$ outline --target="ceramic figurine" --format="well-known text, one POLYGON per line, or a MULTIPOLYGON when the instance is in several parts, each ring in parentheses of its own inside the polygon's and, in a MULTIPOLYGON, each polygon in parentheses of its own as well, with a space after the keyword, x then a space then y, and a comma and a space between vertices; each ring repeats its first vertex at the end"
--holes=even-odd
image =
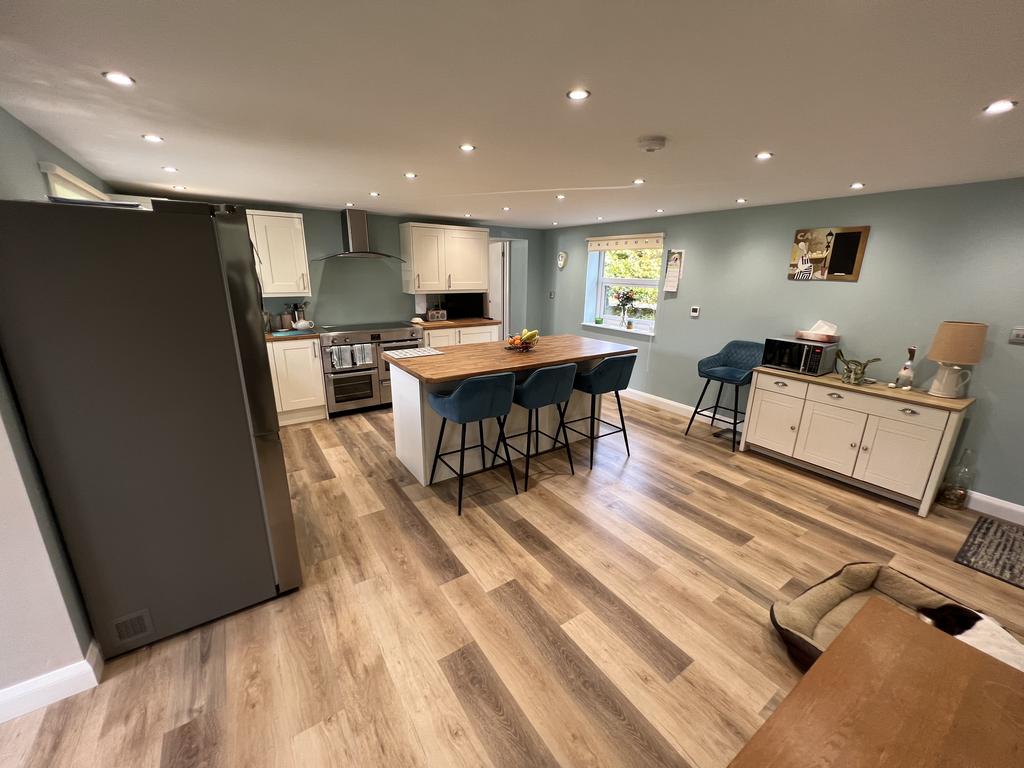
POLYGON ((843 365, 844 369, 841 375, 843 383, 858 385, 868 382, 865 378, 865 373, 867 366, 874 362, 878 362, 882 358, 873 358, 863 362, 855 360, 848 360, 843 354, 842 349, 837 352, 837 358, 843 365))
POLYGON ((916 345, 908 347, 908 358, 899 371, 895 381, 895 386, 899 388, 907 389, 913 386, 913 364, 917 349, 916 345))

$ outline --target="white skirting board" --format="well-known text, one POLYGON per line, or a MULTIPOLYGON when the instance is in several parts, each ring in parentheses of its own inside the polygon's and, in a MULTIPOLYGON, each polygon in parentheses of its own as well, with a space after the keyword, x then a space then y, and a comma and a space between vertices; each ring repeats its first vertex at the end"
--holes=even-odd
POLYGON ((83 660, 24 681, 0 690, 0 723, 10 720, 94 687, 99 683, 102 673, 103 661, 96 643, 92 642, 83 660))
MULTIPOLYGON (((683 417, 689 418, 694 410, 694 406, 689 405, 631 388, 627 388, 623 394, 636 400, 674 413, 683 417)), ((716 422, 716 426, 724 428, 731 427, 731 417, 720 417, 716 422)), ((712 418, 702 414, 695 420, 710 423, 712 418)), ((742 432, 744 424, 740 423, 737 431, 742 432)), ((740 404, 745 407, 745 402, 740 404)))
POLYGON ((1024 505, 1018 504, 974 491, 969 491, 967 504, 968 508, 986 515, 1019 524, 1024 525, 1024 505))
MULTIPOLYGON (((972 510, 997 518, 1024 525, 1024 505, 1018 504, 974 491, 970 491, 967 506, 972 510)), ((625 390, 624 394, 640 402, 659 407, 665 410, 688 418, 693 412, 693 406, 682 403, 634 389, 630 388, 625 390)), ((706 422, 710 422, 710 418, 702 415, 697 418, 706 422)), ((743 423, 739 429, 743 431, 743 423)))

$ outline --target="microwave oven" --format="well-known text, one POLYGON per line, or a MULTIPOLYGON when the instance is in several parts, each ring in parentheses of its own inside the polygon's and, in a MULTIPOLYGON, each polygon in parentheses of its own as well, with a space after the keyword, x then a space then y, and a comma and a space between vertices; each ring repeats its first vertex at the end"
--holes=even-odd
POLYGON ((833 372, 839 344, 835 343, 825 343, 793 338, 770 338, 765 340, 762 362, 763 366, 815 376, 823 376, 833 372))

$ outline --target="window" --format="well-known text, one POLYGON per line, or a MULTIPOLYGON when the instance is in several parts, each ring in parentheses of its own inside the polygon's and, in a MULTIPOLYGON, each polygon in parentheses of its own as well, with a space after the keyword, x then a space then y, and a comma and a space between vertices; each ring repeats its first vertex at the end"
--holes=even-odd
POLYGON ((625 248, 599 251, 597 255, 596 304, 594 316, 602 318, 605 324, 619 326, 624 325, 620 300, 624 296, 633 298, 632 303, 627 302, 625 321, 632 320, 636 329, 653 332, 657 313, 657 304, 662 267, 663 249, 659 248, 625 248))

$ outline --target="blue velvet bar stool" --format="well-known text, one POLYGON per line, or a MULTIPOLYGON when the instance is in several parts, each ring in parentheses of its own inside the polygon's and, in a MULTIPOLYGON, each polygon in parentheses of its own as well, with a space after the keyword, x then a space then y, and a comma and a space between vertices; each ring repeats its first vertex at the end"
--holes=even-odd
POLYGON ((497 447, 504 446, 504 462, 508 467, 515 493, 519 494, 504 429, 505 421, 511 409, 516 374, 509 372, 474 377, 465 380, 450 394, 428 393, 428 401, 432 409, 441 416, 442 420, 430 476, 429 484, 433 483, 439 460, 458 477, 458 515, 462 513, 467 424, 477 421, 479 428, 479 445, 468 446, 471 450, 479 447, 481 453, 482 471, 487 468, 485 453, 490 448, 484 445, 483 421, 493 417, 497 423, 499 434, 498 445, 493 452, 497 460, 497 447), (461 425, 461 438, 459 450, 442 453, 441 449, 446 425, 448 420, 461 425), (443 457, 459 453, 459 469, 455 469, 443 457))
POLYGON ((593 467, 595 443, 597 439, 615 434, 622 433, 627 456, 630 455, 626 427, 619 392, 627 387, 636 361, 636 355, 608 357, 591 370, 577 373, 574 384, 574 389, 591 395, 590 416, 572 420, 565 423, 566 428, 589 439, 590 467, 593 467), (597 397, 611 392, 615 394, 620 420, 619 426, 596 416, 597 397), (585 433, 568 425, 581 421, 589 420, 589 431, 585 433), (603 434, 599 434, 598 422, 614 428, 603 434))
MULTIPOLYGON (((573 460, 565 427, 565 413, 573 388, 577 367, 575 363, 540 368, 534 371, 522 382, 516 385, 513 396, 513 403, 527 410, 528 416, 526 432, 508 435, 508 439, 526 435, 525 453, 512 445, 511 449, 525 457, 524 490, 528 490, 531 455, 539 453, 539 443, 541 434, 553 441, 553 448, 565 446, 571 473, 574 474, 573 460), (553 437, 540 429, 539 408, 554 405, 559 415, 559 421, 553 437), (535 447, 531 453, 531 438, 535 447)), ((496 446, 492 464, 497 460, 496 446)))
MULTIPOLYGON (((739 387, 750 384, 752 377, 753 368, 760 364, 764 353, 764 343, 749 341, 735 340, 729 342, 718 353, 702 359, 698 363, 698 375, 707 379, 684 434, 688 435, 691 426, 697 415, 712 411, 711 424, 714 426, 720 408, 732 414, 731 430, 732 450, 736 450, 738 425, 744 421, 740 416, 745 416, 745 411, 739 411, 739 387), (714 405, 701 409, 700 405, 711 381, 719 382, 718 391, 714 405), (728 383, 734 386, 733 408, 720 405, 723 387, 728 383)), ((714 434, 721 437, 727 430, 722 430, 714 434)), ((729 420, 721 419, 724 423, 729 424, 729 420)))

